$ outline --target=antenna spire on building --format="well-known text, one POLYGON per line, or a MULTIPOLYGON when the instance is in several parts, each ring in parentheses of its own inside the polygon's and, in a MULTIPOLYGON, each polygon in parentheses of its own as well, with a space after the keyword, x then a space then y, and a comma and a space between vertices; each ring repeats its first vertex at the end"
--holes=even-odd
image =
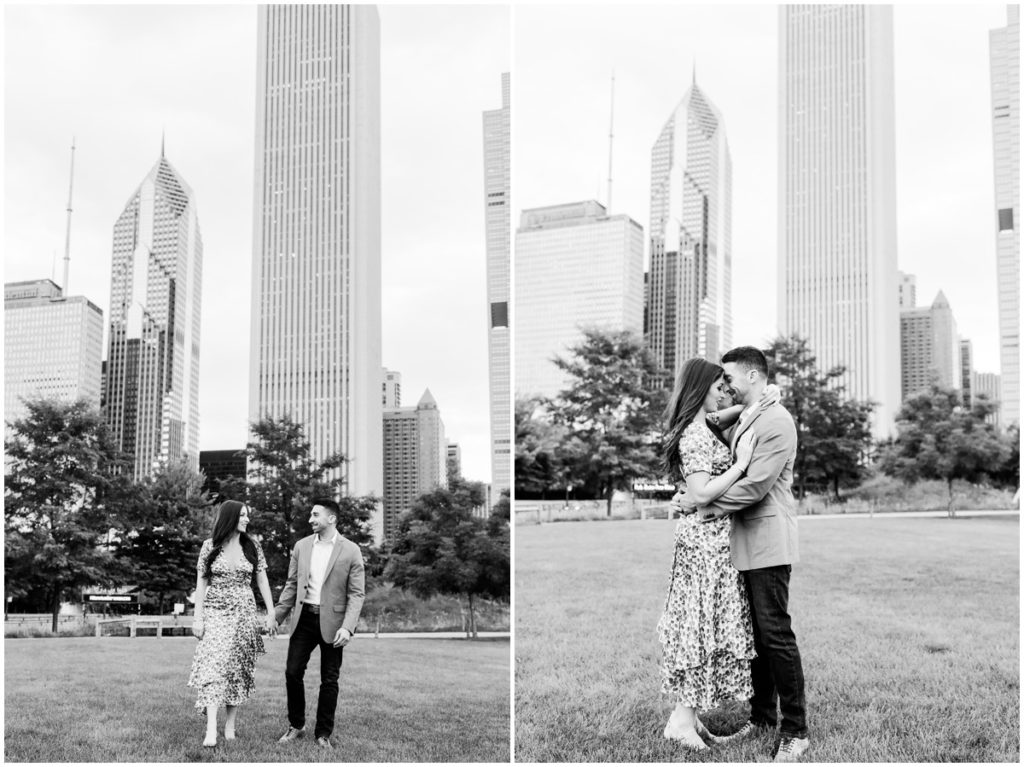
POLYGON ((75 137, 73 137, 71 152, 69 191, 68 201, 66 210, 67 214, 63 278, 62 289, 65 296, 68 295, 69 272, 70 256, 70 238, 72 206, 73 175, 74 167, 75 137))
POLYGON ((612 199, 612 179, 613 137, 614 111, 614 69, 611 76, 611 99, 610 114, 609 137, 609 155, 608 178, 607 207, 607 213, 611 215, 612 199))
POLYGON ((162 130, 161 141, 161 159, 165 159, 165 130, 162 130))

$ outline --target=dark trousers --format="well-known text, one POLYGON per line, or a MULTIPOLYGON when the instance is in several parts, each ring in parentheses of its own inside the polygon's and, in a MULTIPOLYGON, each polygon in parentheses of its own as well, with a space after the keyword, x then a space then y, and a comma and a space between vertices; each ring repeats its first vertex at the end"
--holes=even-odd
POLYGON ((320 684, 314 737, 329 737, 333 730, 339 687, 338 682, 342 660, 342 648, 337 648, 322 639, 318 617, 303 606, 297 626, 290 638, 285 672, 287 697, 288 717, 290 726, 299 729, 305 725, 305 713, 304 674, 313 649, 320 646, 320 684))
POLYGON ((781 734, 802 738, 807 737, 805 689, 801 660, 788 611, 788 594, 791 565, 782 565, 745 571, 744 578, 751 607, 756 657, 751 663, 751 674, 754 693, 750 700, 752 723, 774 728, 778 720, 778 710, 781 709, 781 734))

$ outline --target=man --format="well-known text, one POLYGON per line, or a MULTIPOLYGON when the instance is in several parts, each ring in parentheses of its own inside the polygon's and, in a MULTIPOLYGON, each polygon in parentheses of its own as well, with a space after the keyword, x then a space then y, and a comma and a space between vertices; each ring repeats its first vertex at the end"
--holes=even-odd
POLYGON ((289 729, 278 742, 290 742, 305 735, 305 701, 303 676, 314 647, 320 647, 321 677, 314 734, 318 747, 332 748, 329 738, 333 730, 343 649, 352 640, 364 599, 365 576, 362 556, 358 546, 341 535, 336 528, 340 508, 332 499, 314 499, 309 521, 313 534, 297 542, 291 554, 287 579, 275 609, 276 620, 280 623, 292 611, 286 670, 286 683, 289 729))
MULTIPOLYGON (((749 736, 761 727, 775 729, 780 706, 782 718, 776 762, 796 761, 809 747, 802 665, 788 610, 788 593, 791 565, 798 560, 797 525, 791 488, 797 441, 793 418, 779 403, 761 411, 758 400, 767 384, 768 369, 765 354, 753 347, 734 348, 721 357, 727 383, 737 401, 746 405, 732 436, 733 451, 741 435, 751 430, 756 436, 756 446, 745 475, 712 504, 698 510, 704 522, 732 513, 731 554, 732 564, 743 574, 752 613, 756 656, 751 665, 753 692, 749 722, 727 740, 749 736)), ((695 505, 679 493, 673 499, 673 506, 684 513, 694 513, 695 505)))

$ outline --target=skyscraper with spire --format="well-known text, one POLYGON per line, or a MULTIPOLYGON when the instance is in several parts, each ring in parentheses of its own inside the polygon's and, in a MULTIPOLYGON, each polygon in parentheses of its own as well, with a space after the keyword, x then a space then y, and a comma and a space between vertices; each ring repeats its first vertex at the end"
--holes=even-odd
POLYGON ((722 115, 697 84, 695 74, 692 84, 668 118, 651 152, 651 191, 650 252, 645 333, 648 344, 662 368, 674 372, 684 360, 695 355, 717 360, 732 344, 732 254, 731 250, 732 164, 722 115))
POLYGON ((797 334, 806 338, 821 370, 843 365, 847 370, 840 382, 852 398, 877 402, 871 430, 880 439, 892 431, 900 394, 900 327, 897 284, 893 43, 892 7, 880 5, 782 5, 779 10, 779 124, 778 329, 783 335, 797 334))
MULTIPOLYGON (((349 461, 340 471, 348 493, 381 495, 382 483, 380 157, 380 54, 378 10, 372 5, 262 5, 258 7, 257 100, 251 330, 250 420, 287 415, 303 425, 315 460, 341 451, 349 461)), ((383 532, 379 515, 373 522, 378 539, 383 532)))
POLYGON ((501 75, 502 108, 483 112, 484 184, 488 305, 488 327, 491 463, 492 486, 495 496, 511 486, 510 350, 509 319, 511 220, 510 199, 510 91, 509 72, 501 75))
POLYGON ((997 256, 997 280, 1000 342, 1000 425, 1007 426, 1020 422, 1020 259, 1019 205, 1020 167, 1019 163, 1020 135, 1019 107, 1020 89, 1019 5, 1007 5, 1007 26, 990 31, 990 58, 997 256))
POLYGON ((135 191, 114 225, 113 238, 105 417, 118 446, 130 457, 132 474, 138 479, 170 460, 184 459, 197 470, 199 457, 199 378, 202 242, 192 190, 166 159, 162 142, 160 158, 135 191))

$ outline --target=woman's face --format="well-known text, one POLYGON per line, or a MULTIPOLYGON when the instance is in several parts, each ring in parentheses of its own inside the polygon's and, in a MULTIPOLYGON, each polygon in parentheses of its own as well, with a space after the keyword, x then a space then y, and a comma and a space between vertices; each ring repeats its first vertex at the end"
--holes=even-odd
POLYGON ((245 532, 249 523, 249 510, 247 506, 243 506, 241 510, 236 530, 240 533, 245 532))
POLYGON ((704 400, 703 407, 706 412, 713 412, 731 404, 731 398, 728 393, 723 377, 719 376, 711 386, 704 400))

